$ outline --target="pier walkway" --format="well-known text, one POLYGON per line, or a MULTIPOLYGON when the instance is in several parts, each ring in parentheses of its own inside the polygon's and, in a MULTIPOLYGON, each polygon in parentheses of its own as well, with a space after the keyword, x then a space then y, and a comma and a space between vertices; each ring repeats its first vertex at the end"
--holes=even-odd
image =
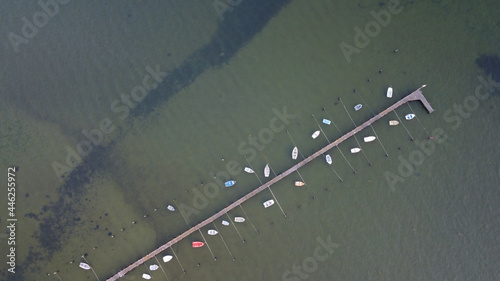
POLYGON ((378 114, 333 142, 298 163, 247 194, 205 220, 196 225, 150 253, 135 262, 108 279, 106 281, 113 281, 119 279, 132 270, 188 236, 198 230, 209 224, 254 196, 307 164, 313 160, 346 140, 397 108, 409 101, 421 101, 428 113, 432 113, 434 110, 424 96, 421 89, 427 85, 424 85, 378 114))

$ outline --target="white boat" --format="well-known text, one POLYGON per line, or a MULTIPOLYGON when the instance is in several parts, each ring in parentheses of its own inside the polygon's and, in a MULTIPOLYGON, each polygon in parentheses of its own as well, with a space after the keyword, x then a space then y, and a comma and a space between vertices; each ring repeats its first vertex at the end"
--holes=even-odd
POLYGON ((91 268, 90 265, 86 264, 88 263, 80 262, 79 267, 83 269, 88 270, 91 268))
POLYGON ((354 153, 352 154, 360 152, 362 150, 359 148, 353 148, 351 149, 351 153, 354 153))
POLYGON ((250 167, 245 167, 244 170, 245 172, 250 173, 254 173, 253 169, 249 168, 250 167))
POLYGON ((158 265, 154 264, 153 264, 149 266, 149 269, 152 271, 154 271, 158 269, 160 267, 158 265))
POLYGON ((264 175, 265 177, 269 177, 270 173, 270 168, 268 163, 265 167, 264 171, 264 175))
POLYGON ((245 218, 241 217, 235 217, 234 220, 236 222, 240 222, 240 223, 245 221, 245 218))
POLYGON ((208 229, 208 234, 211 235, 216 235, 218 232, 216 230, 210 229, 209 231, 208 229))
POLYGON ((389 123, 390 126, 395 126, 399 124, 399 121, 395 120, 390 120, 389 123))
POLYGON ((332 159, 330 155, 328 154, 324 157, 326 157, 326 161, 330 166, 332 163, 332 159))
POLYGON ((230 223, 227 221, 223 220, 222 223, 222 225, 227 226, 229 226, 230 223))
POLYGON ((312 138, 314 139, 318 137, 320 133, 319 129, 318 131, 316 131, 312 134, 312 138))
POLYGON ((358 104, 353 108, 357 111, 360 110, 362 108, 362 104, 358 104))
POLYGON ((364 142, 371 142, 375 140, 377 138, 374 136, 367 136, 369 137, 364 137, 364 142))
POLYGON ((148 274, 144 273, 142 276, 143 279, 147 279, 147 280, 151 279, 151 276, 148 274))
POLYGON ((306 184, 304 182, 300 181, 295 181, 295 186, 300 186, 298 187, 303 186, 306 184))
POLYGON ((166 263, 170 261, 171 259, 172 261, 173 256, 171 255, 167 255, 163 257, 163 261, 166 263))
POLYGON ((294 147, 292 151, 292 158, 293 160, 297 159, 298 155, 298 148, 296 147, 294 147))
POLYGON ((410 120, 414 118, 416 115, 414 114, 408 114, 405 116, 406 120, 410 120))
POLYGON ((174 210, 175 212, 175 208, 171 205, 168 205, 167 208, 168 210, 173 212, 174 210))
POLYGON ((274 200, 270 199, 272 200, 269 200, 263 203, 264 207, 267 208, 271 206, 275 203, 274 200))
POLYGON ((330 125, 331 123, 331 121, 327 119, 323 119, 322 122, 325 124, 330 125))
POLYGON ((386 96, 388 97, 386 98, 392 98, 393 93, 393 89, 392 87, 388 87, 386 96))

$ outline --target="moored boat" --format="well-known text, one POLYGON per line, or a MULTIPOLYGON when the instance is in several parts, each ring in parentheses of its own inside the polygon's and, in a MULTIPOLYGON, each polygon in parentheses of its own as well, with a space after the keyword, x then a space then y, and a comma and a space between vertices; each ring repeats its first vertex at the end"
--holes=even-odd
POLYGON ((360 152, 362 150, 359 148, 353 148, 351 149, 351 153, 354 153, 352 154, 360 152))
POLYGON ((144 273, 142 276, 143 279, 150 280, 151 278, 152 277, 148 274, 144 273))
POLYGON ((235 217, 234 220, 235 222, 239 222, 240 223, 245 221, 245 218, 241 217, 235 217))
POLYGON ((332 164, 332 159, 330 155, 328 154, 324 157, 326 158, 326 162, 330 165, 332 164))
POLYGON ((314 139, 315 139, 319 136, 320 132, 319 130, 317 131, 316 131, 310 136, 314 139))
POLYGON ((362 108, 362 104, 358 104, 353 108, 357 111, 360 110, 362 108))
POLYGON ((407 114, 405 117, 406 120, 410 120, 414 118, 416 115, 414 114, 407 114))
POLYGON ((269 164, 266 164, 265 168, 264 169, 264 175, 265 177, 269 177, 270 173, 270 169, 269 164))
POLYGON ((298 148, 296 147, 294 147, 292 151, 292 158, 293 160, 297 159, 298 155, 298 148))
POLYGON ((374 136, 367 136, 369 137, 364 137, 364 142, 371 142, 375 140, 377 138, 374 136))
POLYGON ((388 87, 386 96, 388 97, 386 98, 392 98, 393 93, 393 89, 392 87, 388 87))
POLYGON ((192 243, 192 247, 195 248, 203 247, 204 245, 204 243, 200 241, 193 241, 192 243))
POLYGON ((211 235, 216 235, 218 232, 216 230, 210 229, 209 231, 208 229, 208 234, 211 235))
POLYGON ((395 126, 399 124, 399 121, 395 120, 390 120, 389 123, 390 126, 395 126))
POLYGON ((253 169, 249 168, 250 167, 245 167, 244 170, 245 172, 250 173, 254 173, 253 169))
POLYGON ((300 181, 295 181, 295 186, 300 186, 298 187, 303 186, 306 184, 304 182, 300 181))
POLYGON ((323 119, 322 122, 325 124, 330 125, 331 123, 331 121, 327 119, 323 119))
POLYGON ((271 206, 275 203, 274 200, 270 199, 272 200, 268 200, 262 204, 265 206, 263 207, 267 208, 271 206))
POLYGON ((91 268, 90 265, 86 264, 88 263, 80 262, 79 267, 83 269, 88 270, 91 268))
POLYGON ((158 269, 160 267, 158 265, 154 264, 153 264, 149 266, 149 269, 152 271, 154 271, 158 269))
POLYGON ((227 226, 229 226, 230 223, 227 221, 223 220, 222 223, 222 225, 227 226))
POLYGON ((168 205, 167 208, 168 210, 173 212, 174 210, 175 212, 175 208, 171 205, 168 205))
POLYGON ((165 263, 170 261, 171 259, 172 261, 173 256, 171 255, 167 255, 163 257, 163 260, 165 263))
POLYGON ((230 181, 226 181, 225 184, 226 187, 230 187, 234 185, 236 182, 237 181, 231 180, 230 181))

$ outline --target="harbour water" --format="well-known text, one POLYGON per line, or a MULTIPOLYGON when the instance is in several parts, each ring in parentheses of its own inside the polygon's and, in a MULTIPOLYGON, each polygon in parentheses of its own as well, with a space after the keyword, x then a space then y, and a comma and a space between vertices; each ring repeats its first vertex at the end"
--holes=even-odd
MULTIPOLYGON (((262 203, 274 197, 267 190, 230 212, 228 217, 242 216, 248 220, 233 227, 215 223, 225 241, 202 230, 216 261, 207 247, 192 249, 191 242, 204 240, 197 232, 164 253, 178 256, 168 263, 161 263, 169 280, 499 280, 498 256, 500 180, 499 115, 499 4, 493 0, 465 3, 454 1, 392 1, 287 1, 233 1, 230 10, 217 10, 221 2, 184 1, 180 4, 144 2, 86 4, 73 1, 50 8, 53 16, 30 37, 23 35, 23 17, 31 21, 42 6, 29 2, 10 3, 0 12, 3 29, 1 90, 1 164, 5 175, 9 166, 17 166, 16 213, 16 274, 8 273, 7 187, 1 189, 1 280, 95 280, 93 273, 77 267, 83 254, 102 281, 260 185, 257 177, 239 170, 250 163, 262 181, 266 162, 279 174, 296 163, 290 156, 294 146, 288 132, 306 157, 329 143, 322 135, 313 141, 311 134, 319 128, 312 116, 332 120, 344 134, 355 127, 339 100, 339 96, 356 124, 360 124, 425 83, 424 94, 436 111, 429 115, 418 102, 397 110, 400 117, 413 112, 417 117, 402 126, 387 126, 397 116, 390 115, 372 125, 384 147, 377 142, 361 143, 363 154, 350 154, 349 149, 359 146, 353 138, 343 143, 331 152, 333 166, 318 159, 271 187, 287 218, 276 204, 264 209, 262 203), (10 37, 12 32, 28 39, 15 48, 10 37), (222 183, 232 178, 237 185, 226 189, 222 183), (388 85, 394 88, 393 99, 385 98, 388 85), (305 187, 294 187, 295 180, 305 180, 305 187), (168 204, 176 206, 177 212, 167 211, 168 204), (358 112, 353 109, 358 102, 364 105, 358 112), (70 166, 81 157, 83 165, 70 166)), ((330 141, 342 136, 333 125, 320 124, 330 141)), ((143 265, 125 276, 122 280, 139 280, 147 270, 143 265)), ((151 273, 156 280, 166 279, 161 269, 151 273)), ((366 128, 358 139, 375 133, 366 128)))

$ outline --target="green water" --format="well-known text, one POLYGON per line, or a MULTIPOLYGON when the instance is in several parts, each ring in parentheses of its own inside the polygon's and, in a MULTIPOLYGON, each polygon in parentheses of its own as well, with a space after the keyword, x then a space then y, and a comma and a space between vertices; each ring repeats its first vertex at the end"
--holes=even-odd
MULTIPOLYGON (((122 121, 109 105, 142 81, 146 66, 160 65, 163 71, 173 71, 195 52, 208 44, 220 23, 212 5, 188 1, 181 5, 130 4, 89 8, 82 4, 70 3, 17 55, 5 44, 3 56, 12 69, 3 69, 2 88, 2 166, 19 165, 17 252, 20 274, 7 276, 2 254, 2 271, 9 280, 59 280, 52 273, 57 270, 62 280, 96 280, 93 274, 76 267, 84 253, 102 281, 189 228, 180 213, 166 211, 167 204, 193 207, 197 211, 187 217, 190 226, 198 223, 260 185, 256 177, 242 172, 232 176, 238 184, 230 189, 222 188, 204 204, 194 201, 214 179, 212 175, 226 170, 231 161, 247 167, 248 137, 263 135, 278 111, 293 114, 285 128, 306 157, 328 143, 324 137, 312 140, 310 134, 319 128, 314 119, 331 118, 343 133, 355 128, 337 97, 341 98, 356 124, 360 124, 385 108, 425 83, 424 94, 436 111, 429 115, 418 102, 397 110, 400 117, 413 111, 419 119, 404 123, 415 142, 401 125, 389 128, 388 121, 397 118, 392 113, 372 125, 382 143, 361 144, 365 154, 350 155, 349 149, 358 145, 353 138, 346 141, 337 149, 330 151, 334 163, 331 168, 319 158, 271 187, 286 215, 285 219, 277 204, 266 210, 261 204, 273 196, 266 190, 229 213, 229 217, 244 216, 248 220, 235 229, 217 224, 228 249, 220 238, 205 235, 209 227, 202 229, 217 262, 207 247, 192 250, 190 242, 203 239, 198 232, 172 247, 186 271, 185 275, 175 259, 162 266, 170 280, 498 280, 500 273, 498 267, 500 152, 498 145, 499 89, 484 100, 457 121, 453 106, 470 102, 485 72, 474 62, 481 54, 498 55, 498 2, 485 0, 472 4, 454 1, 402 2, 402 12, 392 15, 390 22, 347 62, 338 45, 343 42, 354 46, 355 26, 362 28, 374 19, 370 12, 387 10, 389 6, 371 2, 291 1, 224 64, 204 70, 188 86, 153 106, 147 114, 130 115, 122 121), (82 171, 79 186, 63 185, 50 166, 53 161, 65 163, 65 145, 74 148, 83 137, 80 131, 94 129, 107 116, 118 129, 106 136, 106 146, 87 176, 82 171), (70 26, 60 25, 82 15, 95 15, 94 21, 78 20, 70 26), (434 143, 434 149, 426 155, 416 145, 420 143, 434 143), (418 161, 411 171, 401 170, 401 161, 418 161), (389 84, 395 89, 392 101, 384 96, 389 84), (301 176, 307 184, 304 189, 292 186, 301 176), (389 174, 400 177, 393 185, 386 178, 389 174), (75 44, 74 50, 60 43, 64 39, 75 44), (67 57, 77 49, 83 58, 67 57), (355 113, 352 107, 363 102, 363 109, 355 113), (95 46, 77 36, 95 39, 95 46), (42 225, 57 233, 47 236, 42 225), (332 242, 326 250, 318 240, 332 242), (446 134, 446 140, 435 134, 437 129, 446 134), (96 28, 106 22, 114 28, 96 28), (48 237, 46 246, 39 237, 48 237), (21 72, 29 79, 19 79, 21 72)), ((268 161, 277 174, 297 163, 290 158, 293 143, 285 130, 273 133, 272 141, 265 143, 250 163, 263 181, 263 168, 268 161)), ((142 265, 127 275, 123 280, 140 280, 146 268, 142 265)), ((35 13, 36 9, 18 7, 11 21, 35 13)), ((331 142, 341 136, 334 126, 321 125, 331 142)), ((2 198, 1 222, 5 225, 6 209, 2 198)), ((156 280, 166 279, 160 269, 152 274, 156 280)), ((359 133, 360 137, 374 134, 370 127, 359 133)), ((165 84, 150 94, 160 94, 165 84)), ((8 250, 2 237, 2 253, 8 250)), ((10 23, 11 31, 19 25, 10 23)))

